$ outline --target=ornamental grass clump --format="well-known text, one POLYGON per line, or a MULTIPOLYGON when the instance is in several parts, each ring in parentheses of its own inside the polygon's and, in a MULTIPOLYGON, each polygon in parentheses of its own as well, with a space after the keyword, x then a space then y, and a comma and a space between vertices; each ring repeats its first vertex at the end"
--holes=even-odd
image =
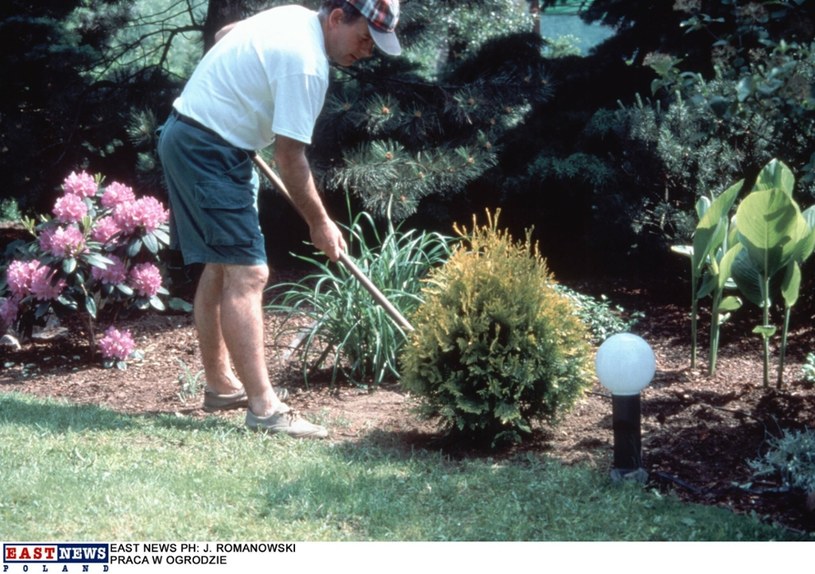
MULTIPOLYGON (((402 327, 394 322, 381 306, 377 305, 362 284, 344 267, 331 264, 322 258, 298 256, 314 270, 299 282, 278 284, 271 289, 282 291, 282 295, 272 301, 268 309, 286 314, 279 336, 286 337, 294 335, 296 342, 292 350, 300 362, 306 382, 310 371, 332 365, 332 386, 341 372, 348 380, 362 387, 375 389, 388 379, 398 378, 398 354, 405 341, 402 327)), ((370 214, 362 212, 351 218, 351 225, 346 228, 350 251, 355 254, 356 264, 402 314, 411 313, 420 303, 421 281, 432 267, 442 264, 449 254, 449 238, 439 233, 403 231, 389 219, 383 234, 370 214)))
POLYGON ((580 320, 571 300, 556 290, 554 280, 528 230, 524 241, 516 243, 508 232, 498 229, 499 210, 494 216, 488 212, 486 225, 478 226, 474 218, 472 232, 455 227, 462 239, 447 264, 431 273, 422 294, 424 301, 412 318, 415 329, 401 355, 402 385, 421 399, 421 411, 428 417, 438 417, 450 433, 477 443, 494 446, 506 442, 519 442, 532 431, 531 422, 536 419, 554 424, 576 401, 591 381, 589 331, 580 320))

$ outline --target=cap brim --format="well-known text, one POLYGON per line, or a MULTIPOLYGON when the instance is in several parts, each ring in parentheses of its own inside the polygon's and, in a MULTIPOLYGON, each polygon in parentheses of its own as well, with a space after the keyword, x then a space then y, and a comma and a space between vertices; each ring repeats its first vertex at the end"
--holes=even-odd
POLYGON ((369 24, 369 30, 374 41, 379 49, 388 54, 393 56, 397 56, 401 54, 401 46, 399 40, 394 32, 383 32, 375 28, 369 24))

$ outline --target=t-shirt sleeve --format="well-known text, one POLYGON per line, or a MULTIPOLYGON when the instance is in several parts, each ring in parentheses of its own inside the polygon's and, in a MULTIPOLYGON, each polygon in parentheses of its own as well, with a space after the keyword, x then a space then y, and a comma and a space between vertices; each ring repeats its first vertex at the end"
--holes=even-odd
POLYGON ((327 88, 327 83, 315 75, 303 74, 286 76, 278 79, 274 88, 275 96, 274 115, 272 123, 272 132, 304 143, 310 145, 315 123, 322 109, 327 88))

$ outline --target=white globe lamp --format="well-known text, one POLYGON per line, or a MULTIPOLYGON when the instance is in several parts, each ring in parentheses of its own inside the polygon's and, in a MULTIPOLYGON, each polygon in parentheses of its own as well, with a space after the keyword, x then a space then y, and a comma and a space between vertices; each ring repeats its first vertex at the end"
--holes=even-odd
POLYGON ((595 362, 596 372, 601 384, 615 395, 627 396, 639 394, 652 380, 656 370, 655 356, 651 348, 645 340, 638 336, 630 333, 618 333, 608 338, 598 349, 595 362))
POLYGON ((595 361, 596 372, 601 384, 612 392, 612 413, 614 436, 614 468, 611 475, 616 478, 632 477, 643 481, 646 475, 642 465, 641 430, 641 404, 640 393, 651 381, 656 371, 656 360, 652 349, 644 339, 631 333, 618 333, 605 340, 598 350, 595 361))

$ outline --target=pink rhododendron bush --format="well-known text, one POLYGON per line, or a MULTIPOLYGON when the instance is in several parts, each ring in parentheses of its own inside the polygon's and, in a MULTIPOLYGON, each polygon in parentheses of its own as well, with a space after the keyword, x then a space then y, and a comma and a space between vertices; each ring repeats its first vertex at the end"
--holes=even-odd
POLYGON ((167 295, 159 265, 161 250, 169 244, 168 224, 169 214, 162 203, 152 196, 137 197, 132 188, 116 181, 103 186, 103 178, 82 172, 70 174, 63 182, 63 194, 55 202, 52 213, 37 220, 27 219, 22 221, 34 240, 16 247, 0 278, 0 335, 11 330, 23 339, 30 338, 34 326, 45 323, 50 317, 64 318, 69 315, 79 316, 86 329, 90 353, 93 357, 100 356, 104 365, 125 368, 126 361, 138 355, 133 338, 127 330, 120 331, 113 323, 124 310, 164 310, 165 306, 161 297, 167 295), (97 332, 103 329, 103 336, 97 340, 97 332))

